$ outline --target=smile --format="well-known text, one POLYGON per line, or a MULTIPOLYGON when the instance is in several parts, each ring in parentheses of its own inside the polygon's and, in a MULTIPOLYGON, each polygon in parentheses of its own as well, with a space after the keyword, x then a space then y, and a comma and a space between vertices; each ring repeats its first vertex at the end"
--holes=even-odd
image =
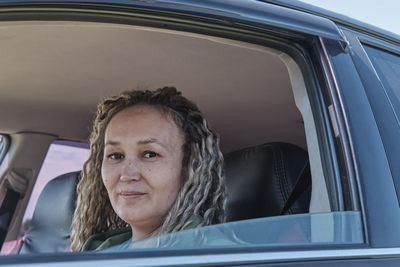
POLYGON ((134 191, 123 191, 118 194, 118 195, 124 199, 136 199, 141 197, 145 195, 146 195, 146 193, 134 191))

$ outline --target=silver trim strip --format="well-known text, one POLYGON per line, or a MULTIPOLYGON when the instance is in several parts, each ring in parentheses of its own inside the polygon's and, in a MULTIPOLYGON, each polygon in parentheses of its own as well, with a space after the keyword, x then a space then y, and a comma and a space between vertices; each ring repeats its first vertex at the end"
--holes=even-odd
POLYGON ((221 264, 226 265, 233 264, 264 263, 306 261, 345 259, 375 258, 384 258, 393 257, 400 258, 400 247, 395 248, 382 248, 372 249, 368 248, 362 249, 348 249, 326 250, 316 250, 284 252, 235 253, 219 255, 206 255, 184 256, 168 256, 148 258, 113 259, 105 260, 83 261, 50 262, 46 263, 2 265, 5 266, 69 266, 73 264, 77 266, 95 266, 97 267, 106 266, 171 266, 206 265, 212 265, 221 264))
POLYGON ((335 114, 334 108, 332 104, 328 106, 328 110, 331 121, 333 128, 335 137, 338 138, 340 134, 339 133, 339 129, 337 120, 335 114))

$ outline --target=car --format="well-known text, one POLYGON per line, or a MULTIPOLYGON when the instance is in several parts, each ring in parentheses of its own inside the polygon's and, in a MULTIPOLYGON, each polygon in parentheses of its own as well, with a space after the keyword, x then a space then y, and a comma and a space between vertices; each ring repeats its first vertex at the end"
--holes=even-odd
POLYGON ((132 0, 5 0, 0 2, 0 160, 1 238, 3 242, 1 266, 64 266, 75 264, 82 266, 184 266, 234 265, 321 266, 398 265, 400 261, 400 166, 397 162, 400 157, 400 36, 340 15, 295 0, 172 0, 154 1, 132 0), (160 237, 173 245, 162 248, 150 247, 117 252, 68 252, 69 226, 75 203, 75 186, 83 163, 88 155, 88 141, 97 103, 106 97, 128 89, 164 87, 175 86, 198 105, 220 137, 226 164, 225 168, 228 190, 228 222, 160 237), (199 242, 199 236, 208 237, 222 232, 221 243, 199 242), (40 194, 46 180, 60 174, 40 194), (46 172, 47 178, 39 178, 46 172))

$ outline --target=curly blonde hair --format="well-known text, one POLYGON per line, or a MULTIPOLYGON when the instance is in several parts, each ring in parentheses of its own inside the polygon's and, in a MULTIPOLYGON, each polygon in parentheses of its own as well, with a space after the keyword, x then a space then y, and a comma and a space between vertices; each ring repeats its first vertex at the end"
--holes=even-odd
POLYGON ((185 135, 185 142, 183 146, 183 154, 182 175, 184 182, 172 207, 166 216, 160 230, 160 234, 172 233, 183 229, 193 222, 193 215, 199 215, 204 219, 199 226, 203 226, 225 222, 225 211, 226 193, 223 166, 223 156, 219 147, 219 138, 209 127, 206 120, 196 105, 184 97, 173 87, 164 87, 154 91, 146 90, 127 91, 105 100, 99 105, 90 140, 90 156, 83 166, 82 176, 77 188, 77 205, 72 222, 71 245, 71 251, 80 251, 85 241, 93 234, 103 232, 122 227, 128 226, 113 210, 105 187, 101 177, 101 169, 103 157, 105 133, 107 125, 114 116, 123 109, 136 105, 150 105, 171 116, 177 125, 185 135))

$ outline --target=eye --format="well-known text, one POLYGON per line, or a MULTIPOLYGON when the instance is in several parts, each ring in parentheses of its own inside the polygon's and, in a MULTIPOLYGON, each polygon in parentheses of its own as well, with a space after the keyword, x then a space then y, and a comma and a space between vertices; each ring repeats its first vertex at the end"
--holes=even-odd
POLYGON ((119 153, 112 153, 108 155, 107 156, 108 159, 116 160, 120 160, 124 158, 123 154, 119 153))
POLYGON ((146 158, 154 158, 159 156, 159 154, 155 152, 151 151, 146 151, 143 153, 143 157, 146 158))

